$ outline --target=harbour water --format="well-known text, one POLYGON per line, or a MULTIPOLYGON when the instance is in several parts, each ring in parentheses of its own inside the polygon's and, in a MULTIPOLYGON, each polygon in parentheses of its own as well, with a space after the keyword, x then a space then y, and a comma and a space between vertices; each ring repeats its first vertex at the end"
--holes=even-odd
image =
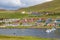
POLYGON ((0 35, 4 35, 13 36, 33 36, 45 38, 60 38, 60 29, 58 29, 49 33, 46 33, 46 30, 48 29, 0 29, 0 35))

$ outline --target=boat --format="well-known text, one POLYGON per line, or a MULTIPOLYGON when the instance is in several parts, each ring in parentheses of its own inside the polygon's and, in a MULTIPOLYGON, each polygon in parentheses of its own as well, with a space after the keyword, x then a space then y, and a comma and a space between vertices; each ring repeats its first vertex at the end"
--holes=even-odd
POLYGON ((49 33, 56 30, 56 28, 54 27, 51 29, 47 29, 46 32, 49 33))

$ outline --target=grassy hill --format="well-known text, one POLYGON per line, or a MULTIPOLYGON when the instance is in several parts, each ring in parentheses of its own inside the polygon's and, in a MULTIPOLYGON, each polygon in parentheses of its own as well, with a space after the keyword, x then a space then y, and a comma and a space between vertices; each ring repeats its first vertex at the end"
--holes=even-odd
POLYGON ((56 12, 60 12, 60 0, 52 0, 54 1, 44 3, 42 4, 37 5, 33 6, 27 8, 19 9, 19 11, 23 10, 28 11, 41 11, 41 12, 45 11, 56 12))
MULTIPOLYGON (((27 17, 30 17, 30 15, 27 14, 21 14, 22 11, 39 11, 39 12, 54 12, 57 13, 58 15, 55 16, 55 15, 54 16, 49 16, 49 17, 51 17, 51 18, 53 17, 53 18, 56 18, 56 16, 60 17, 60 0, 54 0, 50 2, 47 2, 42 4, 39 4, 34 6, 28 7, 28 8, 22 8, 14 11, 11 10, 0 10, 0 18, 23 18, 26 17, 27 18, 27 17), (59 14, 58 13, 59 13, 59 14)), ((44 17, 45 17, 45 16, 44 17)), ((48 16, 47 17, 48 17, 48 16)))

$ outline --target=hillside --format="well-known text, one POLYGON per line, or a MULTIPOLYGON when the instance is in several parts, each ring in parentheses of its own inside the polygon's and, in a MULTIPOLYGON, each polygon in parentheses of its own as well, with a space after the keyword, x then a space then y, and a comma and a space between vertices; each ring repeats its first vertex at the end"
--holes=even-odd
POLYGON ((54 1, 44 3, 42 4, 37 5, 26 8, 22 8, 17 10, 0 10, 0 18, 30 18, 28 17, 32 18, 30 17, 36 17, 32 15, 32 16, 29 14, 30 15, 26 14, 21 14, 22 11, 28 11, 25 13, 31 12, 29 11, 33 12, 32 11, 36 12, 34 11, 43 12, 53 12, 51 13, 55 12, 53 13, 59 12, 59 13, 55 14, 56 15, 46 16, 40 16, 43 17, 48 17, 53 18, 60 17, 60 6, 60 0, 52 0, 54 1))
POLYGON ((52 0, 54 1, 44 3, 42 4, 37 5, 33 6, 27 8, 19 9, 20 12, 22 10, 27 11, 43 11, 41 12, 45 11, 56 12, 60 12, 60 0, 52 0))

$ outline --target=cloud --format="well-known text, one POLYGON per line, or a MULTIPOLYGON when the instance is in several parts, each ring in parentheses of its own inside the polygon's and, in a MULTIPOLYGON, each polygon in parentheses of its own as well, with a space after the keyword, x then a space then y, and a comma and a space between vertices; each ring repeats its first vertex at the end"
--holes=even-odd
POLYGON ((18 9, 19 8, 32 6, 42 3, 50 1, 53 1, 51 0, 0 0, 0 9, 11 9, 9 10, 13 9, 11 10, 16 9, 18 9))
POLYGON ((46 2, 53 1, 51 0, 22 0, 20 1, 28 6, 31 6, 39 4, 46 2))
POLYGON ((3 9, 14 9, 20 7, 21 7, 22 4, 20 0, 0 0, 0 8, 3 9))

